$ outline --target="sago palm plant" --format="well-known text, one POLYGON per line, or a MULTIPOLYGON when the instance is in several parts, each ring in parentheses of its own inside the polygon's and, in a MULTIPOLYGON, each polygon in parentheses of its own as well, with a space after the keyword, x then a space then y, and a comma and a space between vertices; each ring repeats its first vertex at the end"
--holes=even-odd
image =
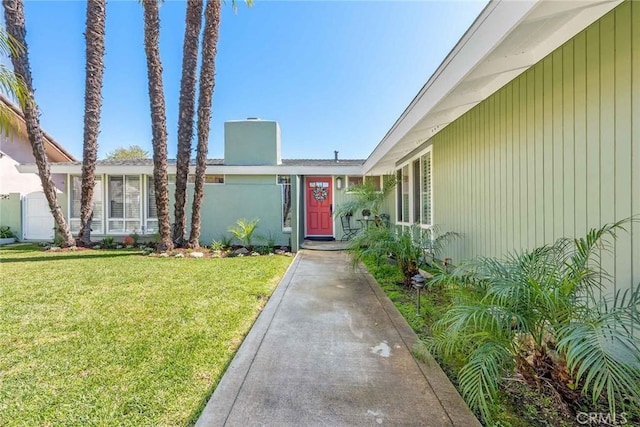
POLYGON ((453 297, 453 306, 433 327, 433 336, 427 343, 431 349, 444 355, 462 357, 464 362, 459 374, 461 392, 471 407, 479 412, 487 424, 492 424, 491 402, 495 399, 502 379, 517 370, 527 382, 540 386, 544 382, 551 385, 567 403, 575 404, 582 395, 590 395, 593 406, 604 394, 611 414, 628 405, 638 405, 640 401, 640 339, 637 334, 640 324, 640 285, 632 292, 617 293, 613 298, 600 298, 603 283, 609 277, 600 267, 600 255, 630 220, 628 219, 592 230, 584 238, 559 240, 553 244, 525 252, 510 255, 504 260, 481 258, 468 262, 448 273, 444 271, 435 279, 448 284, 453 297))
POLYGON ((234 226, 230 227, 228 231, 234 235, 247 249, 252 250, 253 248, 253 243, 254 233, 257 227, 258 227, 259 219, 248 220, 244 218, 239 218, 234 226))
POLYGON ((400 227, 395 229, 384 227, 369 227, 358 234, 349 243, 347 248, 351 253, 352 259, 355 266, 367 256, 374 256, 379 262, 387 257, 392 256, 395 260, 399 269, 402 273, 404 278, 403 281, 406 286, 410 286, 412 277, 418 273, 418 267, 423 255, 423 251, 415 237, 417 233, 412 229, 404 229, 400 227))

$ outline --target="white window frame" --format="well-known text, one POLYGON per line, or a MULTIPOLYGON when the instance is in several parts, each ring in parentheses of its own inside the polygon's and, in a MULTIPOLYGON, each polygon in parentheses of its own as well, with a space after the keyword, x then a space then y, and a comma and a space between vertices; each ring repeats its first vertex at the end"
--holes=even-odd
POLYGON ((292 213, 293 205, 292 180, 290 174, 277 174, 276 177, 276 184, 281 187, 281 214, 280 212, 282 232, 287 233, 292 233, 292 226, 286 227, 284 225, 284 219, 285 221, 283 209, 284 205, 284 189, 287 185, 280 182, 280 176, 287 176, 289 179, 289 183, 288 183, 290 195, 290 201, 291 205, 290 208, 291 222, 293 222, 293 211, 292 213))
POLYGON ((396 167, 395 171, 396 179, 398 171, 402 171, 405 166, 408 166, 408 192, 409 196, 408 207, 409 218, 403 218, 403 222, 397 220, 400 216, 398 210, 398 185, 396 185, 394 204, 396 209, 396 225, 405 226, 417 225, 421 228, 427 229, 433 227, 433 162, 433 146, 431 144, 415 156, 400 164, 396 167), (431 171, 430 190, 430 211, 431 217, 428 223, 423 223, 422 220, 424 201, 424 192, 422 186, 423 178, 423 166, 422 168, 423 157, 430 152, 431 171), (420 189, 420 213, 419 218, 414 218, 414 193, 415 185, 418 185, 420 189), (419 160, 420 175, 420 181, 417 183, 414 182, 414 161, 419 160))
POLYGON ((143 214, 144 220, 140 234, 154 234, 158 232, 158 228, 159 222, 157 217, 149 217, 149 194, 150 196, 149 186, 153 181, 153 175, 144 175, 144 181, 143 188, 144 186, 143 197, 143 214), (156 225, 155 229, 150 232, 149 229, 149 225, 148 225, 150 221, 155 221, 156 225))
POLYGON ((127 174, 108 174, 106 177, 106 190, 105 195, 106 205, 110 204, 110 199, 109 178, 114 177, 123 177, 123 218, 110 217, 110 213, 109 206, 105 206, 107 217, 105 218, 106 226, 105 234, 110 235, 130 235, 135 230, 126 231, 126 221, 139 221, 140 225, 140 229, 135 229, 136 232, 141 233, 142 229, 145 225, 144 216, 146 216, 144 212, 145 204, 144 200, 146 196, 145 175, 127 174), (140 214, 137 218, 124 216, 126 213, 125 205, 126 206, 126 176, 133 177, 138 177, 140 184, 140 195, 139 210, 140 214), (124 221, 125 231, 111 231, 110 226, 110 221, 124 221))
POLYGON ((345 179, 345 191, 348 193, 353 192, 349 189, 355 186, 354 185, 350 185, 349 182, 349 178, 354 177, 363 179, 362 180, 362 184, 357 184, 359 185, 363 185, 369 179, 373 178, 377 178, 379 191, 382 191, 383 180, 383 176, 381 175, 347 175, 345 179))
POLYGON ((422 228, 431 228, 433 225, 433 214, 434 216, 433 207, 433 159, 432 146, 430 146, 419 155, 420 163, 420 201, 421 205, 419 222, 422 228), (423 162, 423 158, 429 153, 430 161, 430 167, 429 196, 429 202, 430 210, 429 208, 430 217, 427 222, 423 217, 424 213, 425 196, 425 192, 422 186, 424 179, 423 170, 424 172, 423 162))
POLYGON ((362 175, 349 175, 345 176, 345 191, 348 193, 352 192, 351 188, 361 185, 364 183, 364 176, 362 175), (350 178, 359 178, 363 181, 362 182, 361 184, 351 185, 350 182, 350 178))
MULTIPOLYGON (((205 174, 205 180, 204 185, 225 185, 226 181, 226 175, 224 174, 219 174, 213 173, 211 174, 205 174), (210 182, 206 182, 206 176, 221 176, 223 180, 223 182, 222 183, 210 182)), ((195 183, 195 174, 190 174, 188 177, 187 184, 190 185, 194 185, 195 183), (193 177, 194 181, 190 182, 191 177, 193 177)))
MULTIPOLYGON (((100 224, 102 232, 97 232, 94 234, 101 235, 106 234, 105 221, 106 218, 105 213, 105 182, 104 175, 95 175, 96 182, 99 179, 101 183, 102 199, 102 208, 100 211, 101 216, 99 221, 92 220, 92 224, 100 224)), ((81 175, 69 174, 67 179, 68 197, 67 203, 68 209, 69 228, 71 229, 71 221, 79 221, 82 219, 79 217, 72 217, 73 205, 73 180, 75 176, 81 179, 81 175)))

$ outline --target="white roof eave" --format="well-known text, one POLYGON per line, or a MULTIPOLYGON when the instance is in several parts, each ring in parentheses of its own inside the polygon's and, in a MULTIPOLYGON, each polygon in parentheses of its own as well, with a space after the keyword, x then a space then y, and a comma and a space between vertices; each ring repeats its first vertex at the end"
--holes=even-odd
POLYGON ((489 3, 390 129, 365 162, 363 168, 364 174, 381 174, 393 172, 397 161, 418 147, 458 118, 561 45, 583 29, 618 5, 622 0, 577 1, 569 2, 540 0, 508 1, 495 0, 489 3), (524 21, 543 22, 558 16, 562 16, 562 24, 546 37, 529 44, 527 50, 507 57, 490 54, 510 43, 517 44, 509 38, 515 33, 519 38, 526 32, 523 26, 524 21))

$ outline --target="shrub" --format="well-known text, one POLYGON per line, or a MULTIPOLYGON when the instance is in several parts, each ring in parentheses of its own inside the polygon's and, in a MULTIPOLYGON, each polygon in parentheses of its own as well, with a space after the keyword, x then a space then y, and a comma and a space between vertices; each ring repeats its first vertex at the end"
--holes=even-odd
POLYGON ((17 237, 15 233, 11 230, 9 226, 4 226, 0 227, 0 238, 15 238, 17 237))
POLYGON ((105 237, 102 242, 103 246, 110 249, 115 248, 116 245, 113 237, 105 237))
POLYGON ((136 244, 136 240, 131 236, 125 236, 123 240, 123 245, 127 246, 134 245, 136 244))
POLYGON ((634 291, 618 292, 611 298, 600 298, 602 283, 606 283, 608 276, 599 266, 600 250, 606 250, 607 244, 629 220, 624 220, 589 231, 585 238, 561 239, 550 245, 511 255, 505 259, 479 258, 463 264, 449 273, 442 269, 435 280, 449 285, 453 305, 433 327, 433 337, 426 342, 433 351, 445 356, 463 358, 463 365, 459 373, 459 382, 462 394, 471 407, 479 412, 487 424, 492 424, 491 404, 496 398, 501 379, 515 370, 529 383, 534 385, 551 384, 567 404, 576 404, 582 395, 589 395, 594 407, 603 394, 606 398, 609 412, 615 414, 620 408, 631 407, 640 403, 640 338, 631 331, 640 325, 640 285, 634 291))
POLYGON ((412 277, 418 273, 418 268, 427 261, 432 262, 435 257, 439 256, 445 244, 461 235, 453 231, 438 235, 436 227, 425 229, 415 226, 404 228, 398 226, 395 230, 391 228, 374 226, 368 227, 351 240, 347 248, 351 253, 355 265, 368 256, 374 256, 379 262, 389 256, 393 257, 403 275, 403 281, 406 286, 410 286, 412 277))
POLYGON ((246 249, 253 250, 253 235, 255 231, 258 226, 259 219, 254 219, 250 221, 243 218, 237 219, 236 225, 230 227, 228 231, 234 235, 237 240, 241 241, 239 242, 248 248, 246 249))

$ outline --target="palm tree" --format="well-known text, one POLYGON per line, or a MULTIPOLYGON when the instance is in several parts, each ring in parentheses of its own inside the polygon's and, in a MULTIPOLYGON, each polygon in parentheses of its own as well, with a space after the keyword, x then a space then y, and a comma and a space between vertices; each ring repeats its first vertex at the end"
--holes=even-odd
POLYGON ((66 222, 60 205, 57 199, 56 188, 51 179, 49 164, 44 147, 43 137, 39 122, 39 111, 33 95, 33 86, 28 54, 28 47, 26 41, 26 32, 23 0, 3 0, 4 12, 7 32, 12 37, 24 48, 21 52, 12 52, 10 56, 15 73, 25 84, 27 91, 22 107, 24 113, 27 132, 39 174, 43 190, 54 218, 61 241, 62 246, 75 246, 75 241, 66 222))
POLYGON ((95 166, 97 159, 97 153, 98 145, 97 141, 100 123, 101 105, 101 94, 104 68, 106 0, 88 0, 87 4, 86 27, 85 37, 86 41, 86 66, 84 130, 81 205, 81 221, 78 242, 84 246, 90 245, 91 221, 93 210, 93 194, 95 183, 95 166))
MULTIPOLYGON (((220 0, 208 0, 205 11, 205 25, 203 37, 202 60, 200 75, 197 130, 198 134, 194 196, 192 207, 191 229, 188 246, 194 248, 199 246, 199 240, 201 232, 201 209, 204 190, 204 182, 206 170, 206 162, 208 151, 208 141, 212 102, 215 83, 215 61, 220 22, 220 14, 221 4, 220 0)), ((245 0, 248 6, 253 6, 253 0, 245 0)), ((237 3, 233 0, 232 5, 235 11, 237 3)))
POLYGON ((220 21, 220 13, 221 5, 219 0, 208 0, 205 11, 205 25, 203 37, 202 56, 202 61, 200 73, 197 130, 198 134, 194 196, 192 207, 191 229, 188 246, 194 248, 198 248, 201 231, 201 208, 204 189, 204 181, 206 170, 206 162, 208 151, 208 141, 212 102, 215 83, 215 61, 220 21))
MULTIPOLYGON (((4 64, 0 64, 0 92, 9 97, 11 101, 17 101, 18 104, 22 105, 26 97, 26 87, 22 79, 14 73, 11 69, 7 68, 4 64)), ((15 39, 8 34, 4 26, 0 26, 0 54, 8 56, 21 53, 23 48, 15 39)), ((9 106, 2 102, 0 105, 0 131, 17 130, 19 125, 16 121, 16 116, 9 106)))
POLYGON ((199 45, 199 37, 201 28, 203 4, 201 0, 188 0, 186 11, 186 22, 183 49, 182 73, 180 95, 178 131, 178 142, 176 172, 173 238, 174 244, 178 246, 184 246, 186 229, 186 217, 185 213, 186 199, 186 192, 192 147, 194 110, 195 110, 196 79, 199 45))
POLYGON ((153 173, 160 242, 157 247, 158 252, 162 252, 173 248, 169 215, 168 179, 167 174, 167 138, 165 101, 163 92, 162 71, 162 66, 159 49, 159 39, 160 25, 158 0, 143 0, 144 18, 144 41, 148 73, 148 86, 150 102, 154 169, 153 173))
POLYGON ((606 402, 610 414, 634 407, 640 399, 640 337, 634 331, 640 323, 640 286, 608 296, 602 296, 603 286, 611 277, 601 267, 601 253, 611 250, 617 234, 639 218, 628 218, 590 231, 584 238, 562 238, 555 242, 529 251, 511 253, 505 259, 479 258, 462 264, 449 273, 444 270, 433 279, 447 285, 453 301, 446 313, 431 328, 433 335, 428 342, 432 350, 446 357, 455 357, 463 363, 458 376, 461 393, 471 407, 479 412, 489 425, 493 419, 492 405, 503 379, 517 370, 524 380, 537 387, 551 386, 559 397, 571 406, 578 407, 582 396, 590 396, 588 404, 595 409, 598 401, 606 402))

